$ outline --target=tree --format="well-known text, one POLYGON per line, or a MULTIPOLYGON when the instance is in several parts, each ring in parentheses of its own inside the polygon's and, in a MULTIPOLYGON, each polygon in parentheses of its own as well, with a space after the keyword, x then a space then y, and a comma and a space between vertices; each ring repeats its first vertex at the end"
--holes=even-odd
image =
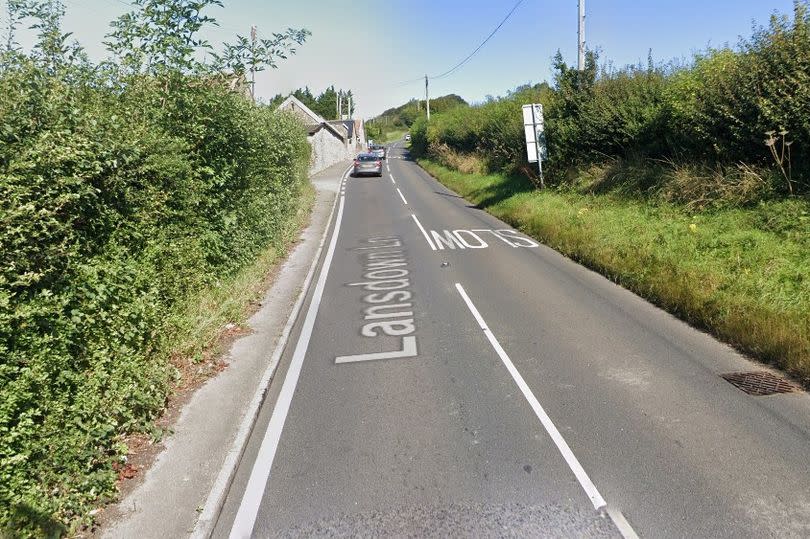
POLYGON ((217 25, 215 19, 202 13, 207 7, 223 5, 221 0, 132 0, 137 9, 121 16, 111 23, 113 30, 107 37, 105 44, 110 52, 118 58, 125 69, 134 72, 144 71, 153 74, 169 71, 185 73, 202 71, 200 66, 193 54, 201 49, 210 50, 210 45, 204 40, 197 37, 198 32, 207 24, 217 25))
MULTIPOLYGON (((224 72, 232 73, 239 76, 251 75, 264 70, 269 67, 276 70, 278 60, 283 60, 296 53, 296 45, 302 45, 311 34, 310 30, 288 28, 285 32, 272 34, 272 39, 258 39, 253 28, 250 38, 238 34, 235 44, 224 43, 223 53, 214 55, 214 68, 224 72)), ((255 97, 255 90, 251 84, 251 95, 255 97)))
POLYGON ((43 1, 29 0, 7 0, 7 12, 8 20, 5 53, 9 55, 17 52, 19 46, 15 40, 15 32, 22 20, 29 18, 35 21, 29 28, 37 31, 37 40, 33 48, 32 59, 51 73, 77 61, 86 61, 84 52, 77 42, 67 43, 72 33, 62 33, 61 23, 65 13, 64 3, 60 0, 47 0, 43 1))
POLYGON ((332 120, 337 119, 337 101, 338 95, 333 84, 326 89, 317 97, 315 107, 313 110, 327 120, 332 120))

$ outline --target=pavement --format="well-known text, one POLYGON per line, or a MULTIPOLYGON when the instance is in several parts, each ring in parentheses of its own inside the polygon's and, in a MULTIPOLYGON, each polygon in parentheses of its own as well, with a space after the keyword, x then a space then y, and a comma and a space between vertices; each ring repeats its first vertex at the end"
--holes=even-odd
MULTIPOLYGON (((277 368, 236 458, 219 473, 228 480, 208 498, 195 537, 355 536, 616 537, 810 537, 810 397, 804 392, 757 397, 742 392, 720 376, 725 373, 767 370, 723 344, 497 220, 439 184, 409 159, 408 151, 395 144, 380 178, 343 178, 327 236, 277 368)), ((211 452, 211 467, 224 460, 211 452)))
POLYGON ((143 482, 111 509, 117 515, 114 524, 102 531, 102 536, 112 538, 143 538, 188 537, 192 532, 218 480, 230 480, 229 475, 220 473, 231 461, 238 460, 244 440, 240 427, 246 423, 251 427, 267 386, 279 359, 272 354, 282 343, 288 318, 305 283, 305 279, 326 228, 346 163, 340 163, 311 178, 317 194, 309 226, 302 233, 300 240, 280 269, 273 285, 262 300, 262 308, 247 321, 250 334, 234 342, 227 358, 228 367, 198 390, 186 405, 166 441, 166 446, 154 464, 146 473, 143 482))

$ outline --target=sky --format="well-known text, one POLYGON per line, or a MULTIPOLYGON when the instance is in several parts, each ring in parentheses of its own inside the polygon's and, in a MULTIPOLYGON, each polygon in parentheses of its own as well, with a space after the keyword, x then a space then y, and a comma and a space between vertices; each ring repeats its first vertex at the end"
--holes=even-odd
MULTIPOLYGON (((215 48, 239 33, 247 36, 253 23, 262 37, 289 27, 309 29, 312 35, 295 56, 280 62, 278 68, 257 74, 257 97, 268 98, 306 85, 316 94, 331 85, 354 90, 357 115, 367 119, 413 98, 424 98, 424 81, 416 78, 441 74, 470 54, 509 12, 518 0, 224 0, 224 8, 211 8, 208 13, 221 24, 202 33, 215 48)), ((600 51, 600 61, 618 66, 645 62, 650 49, 656 61, 688 60, 695 52, 736 42, 751 35, 754 24, 765 25, 773 12, 792 14, 793 0, 586 0, 586 44, 600 51)), ((551 60, 558 49, 569 64, 576 64, 578 0, 524 0, 498 33, 465 65, 450 77, 431 82, 431 97, 454 93, 471 102, 481 102, 489 95, 498 96, 519 85, 552 79, 551 60)), ((107 56, 102 43, 112 20, 130 9, 126 0, 64 0, 67 10, 63 28, 70 31, 95 61, 107 56)), ((30 36, 22 35, 20 43, 30 45, 30 36)))

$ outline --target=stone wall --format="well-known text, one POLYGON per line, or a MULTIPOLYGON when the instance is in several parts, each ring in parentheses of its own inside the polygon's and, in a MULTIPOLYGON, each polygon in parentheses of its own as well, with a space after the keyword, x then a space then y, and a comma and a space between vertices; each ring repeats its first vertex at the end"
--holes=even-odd
POLYGON ((339 162, 354 158, 354 153, 353 149, 347 149, 345 144, 326 128, 318 130, 314 135, 308 137, 308 141, 312 147, 312 152, 310 164, 310 174, 315 174, 339 162))

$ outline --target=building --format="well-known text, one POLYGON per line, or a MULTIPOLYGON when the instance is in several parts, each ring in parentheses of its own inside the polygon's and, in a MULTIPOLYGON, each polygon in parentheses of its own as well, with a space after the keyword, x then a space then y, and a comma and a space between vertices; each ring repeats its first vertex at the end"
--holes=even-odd
POLYGON ((310 164, 310 174, 315 174, 339 162, 351 159, 365 147, 364 125, 362 120, 350 120, 328 121, 310 109, 294 96, 290 95, 281 103, 277 109, 289 112, 300 119, 307 128, 308 140, 312 148, 310 164))

